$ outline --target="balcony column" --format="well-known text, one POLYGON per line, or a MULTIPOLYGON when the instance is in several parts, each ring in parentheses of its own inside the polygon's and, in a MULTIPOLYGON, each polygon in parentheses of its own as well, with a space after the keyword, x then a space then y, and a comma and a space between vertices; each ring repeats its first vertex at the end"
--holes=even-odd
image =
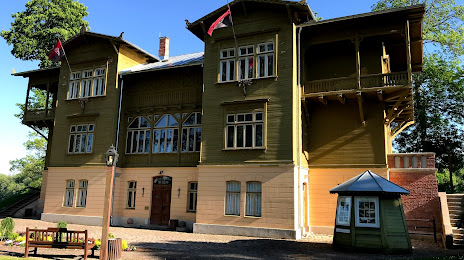
POLYGON ((356 34, 355 39, 355 45, 356 65, 357 79, 357 83, 358 89, 361 89, 361 74, 360 57, 360 53, 359 49, 360 43, 360 39, 358 34, 356 34))
POLYGON ((407 67, 408 79, 408 83, 411 84, 412 82, 412 74, 411 55, 410 36, 409 24, 409 20, 407 20, 405 26, 405 35, 406 49, 407 67))
POLYGON ((47 82, 46 90, 47 92, 46 98, 45 109, 45 118, 49 117, 48 116, 48 108, 49 102, 50 86, 50 82, 47 82))
POLYGON ((23 119, 24 121, 24 117, 25 117, 28 110, 28 103, 29 97, 31 86, 29 83, 28 86, 27 91, 25 104, 24 111, 23 119))

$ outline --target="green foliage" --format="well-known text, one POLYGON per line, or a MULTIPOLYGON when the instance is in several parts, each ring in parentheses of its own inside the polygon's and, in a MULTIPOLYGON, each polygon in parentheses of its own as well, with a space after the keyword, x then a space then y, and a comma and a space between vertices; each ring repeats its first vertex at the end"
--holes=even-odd
MULTIPOLYGON (((437 172, 436 176, 437 178, 438 190, 441 192, 451 193, 449 182, 450 181, 449 176, 449 171, 447 170, 442 171, 444 172, 437 172)), ((454 192, 459 193, 464 193, 464 169, 462 169, 458 172, 453 172, 453 178, 454 192)))
POLYGON ((125 250, 129 247, 127 241, 126 240, 122 240, 121 244, 122 242, 122 250, 125 250))
POLYGON ((26 10, 12 15, 13 20, 10 30, 2 30, 0 34, 7 42, 9 45, 13 45, 12 54, 17 58, 24 60, 39 60, 41 68, 57 65, 48 59, 49 53, 56 43, 58 37, 64 41, 79 33, 82 26, 88 27, 88 22, 83 20, 88 14, 87 7, 77 1, 69 0, 31 0, 26 3, 26 10))
POLYGON ((2 233, 2 237, 3 239, 8 238, 9 240, 11 236, 12 236, 15 224, 13 219, 10 217, 6 217, 8 218, 3 219, 0 224, 0 233, 2 233))
POLYGON ((109 233, 108 236, 110 238, 115 238, 115 236, 111 233, 109 233))
POLYGON ((67 228, 67 223, 64 221, 60 221, 57 223, 57 227, 60 228, 67 228))
POLYGON ((95 240, 94 248, 97 250, 100 250, 101 246, 101 241, 102 240, 99 239, 95 240))
POLYGON ((15 242, 19 242, 26 241, 26 236, 18 236, 15 240, 15 242))
POLYGON ((10 233, 10 236, 9 234, 8 239, 15 241, 16 241, 17 238, 18 240, 19 234, 17 233, 10 233))

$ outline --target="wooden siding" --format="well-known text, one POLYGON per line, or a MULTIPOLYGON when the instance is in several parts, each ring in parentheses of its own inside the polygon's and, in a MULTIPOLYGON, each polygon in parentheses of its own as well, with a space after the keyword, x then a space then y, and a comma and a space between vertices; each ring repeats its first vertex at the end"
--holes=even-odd
POLYGON ((205 44, 204 83, 205 89, 203 96, 203 122, 202 129, 204 138, 202 143, 201 164, 231 164, 254 163, 292 163, 296 156, 296 127, 298 118, 295 113, 297 91, 296 82, 295 30, 293 25, 290 21, 286 9, 276 10, 248 10, 246 15, 238 10, 234 15, 235 31, 238 37, 237 42, 238 46, 256 45, 260 43, 271 41, 275 43, 277 69, 276 73, 278 77, 273 77, 265 79, 253 79, 253 84, 246 88, 247 94, 245 99, 242 87, 237 86, 237 82, 227 83, 218 83, 219 54, 221 49, 232 48, 236 45, 230 28, 220 29, 215 31, 212 38, 207 37, 205 44), (267 141, 265 150, 250 150, 224 151, 224 133, 226 108, 220 103, 230 101, 240 101, 269 98, 267 105, 266 131, 267 141))
POLYGON ((325 105, 318 103, 312 103, 309 109, 310 117, 310 123, 307 129, 307 143, 304 144, 305 148, 309 155, 309 167, 328 166, 343 167, 367 165, 378 167, 382 165, 386 167, 386 154, 385 129, 383 121, 384 115, 383 104, 369 101, 363 102, 366 124, 362 125, 359 118, 359 113, 358 104, 352 103, 341 104, 336 102, 325 105))
POLYGON ((240 226, 260 227, 286 229, 294 229, 294 182, 293 182, 296 169, 293 167, 259 167, 246 166, 238 167, 231 166, 227 167, 218 167, 200 166, 198 175, 199 185, 198 190, 197 223, 240 226), (248 181, 257 181, 262 183, 262 217, 245 217, 246 201, 246 190, 248 181), (225 216, 226 181, 237 181, 241 182, 240 205, 240 216, 225 216))

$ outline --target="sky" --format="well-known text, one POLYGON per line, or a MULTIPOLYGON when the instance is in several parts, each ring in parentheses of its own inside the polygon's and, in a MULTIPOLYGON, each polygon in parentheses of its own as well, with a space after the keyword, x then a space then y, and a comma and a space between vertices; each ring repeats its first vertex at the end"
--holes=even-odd
MULTIPOLYGON (((94 32, 117 36, 123 31, 125 39, 158 57, 159 35, 170 37, 170 56, 203 51, 203 43, 185 28, 185 18, 192 22, 226 4, 228 0, 171 0, 167 1, 139 0, 135 1, 109 0, 80 0, 87 8, 89 15, 84 19, 89 22, 90 30, 94 32)), ((28 83, 26 78, 11 76, 12 68, 17 72, 38 69, 38 62, 30 61, 24 61, 14 58, 11 54, 12 46, 8 46, 4 39, 0 37, 0 149, 0 174, 10 174, 8 161, 23 157, 27 154, 23 144, 27 139, 31 129, 21 124, 19 119, 13 116, 20 111, 15 104, 25 102, 26 92, 28 83)), ((368 12, 376 1, 372 0, 310 0, 306 2, 321 18, 326 19, 368 12)), ((12 20, 11 14, 25 10, 26 0, 16 0, 14 1, 4 1, 0 10, 0 30, 10 30, 12 20)))

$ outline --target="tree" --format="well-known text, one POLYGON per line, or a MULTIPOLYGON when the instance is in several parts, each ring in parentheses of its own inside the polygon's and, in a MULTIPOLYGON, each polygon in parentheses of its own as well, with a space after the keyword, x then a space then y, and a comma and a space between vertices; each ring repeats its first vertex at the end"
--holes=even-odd
POLYGON ((56 43, 58 38, 64 41, 77 34, 83 26, 88 27, 88 22, 83 20, 84 17, 88 16, 87 7, 77 1, 71 0, 30 0, 26 5, 26 10, 11 15, 15 20, 11 23, 11 27, 9 31, 1 30, 0 35, 7 41, 8 45, 13 45, 12 53, 14 57, 24 60, 39 60, 41 68, 49 67, 55 65, 52 61, 48 60, 49 53, 56 43))
POLYGON ((464 168, 464 141, 462 137, 464 133, 464 72, 460 59, 464 53, 464 6, 456 4, 455 0, 381 0, 371 7, 374 11, 400 7, 416 4, 425 3, 426 7, 423 25, 423 37, 426 51, 424 61, 423 73, 414 75, 413 81, 415 112, 414 120, 415 124, 408 128, 399 135, 395 141, 395 147, 401 152, 436 152, 437 167, 441 173, 439 177, 450 176, 464 168), (448 174, 450 169, 452 174, 448 174))

